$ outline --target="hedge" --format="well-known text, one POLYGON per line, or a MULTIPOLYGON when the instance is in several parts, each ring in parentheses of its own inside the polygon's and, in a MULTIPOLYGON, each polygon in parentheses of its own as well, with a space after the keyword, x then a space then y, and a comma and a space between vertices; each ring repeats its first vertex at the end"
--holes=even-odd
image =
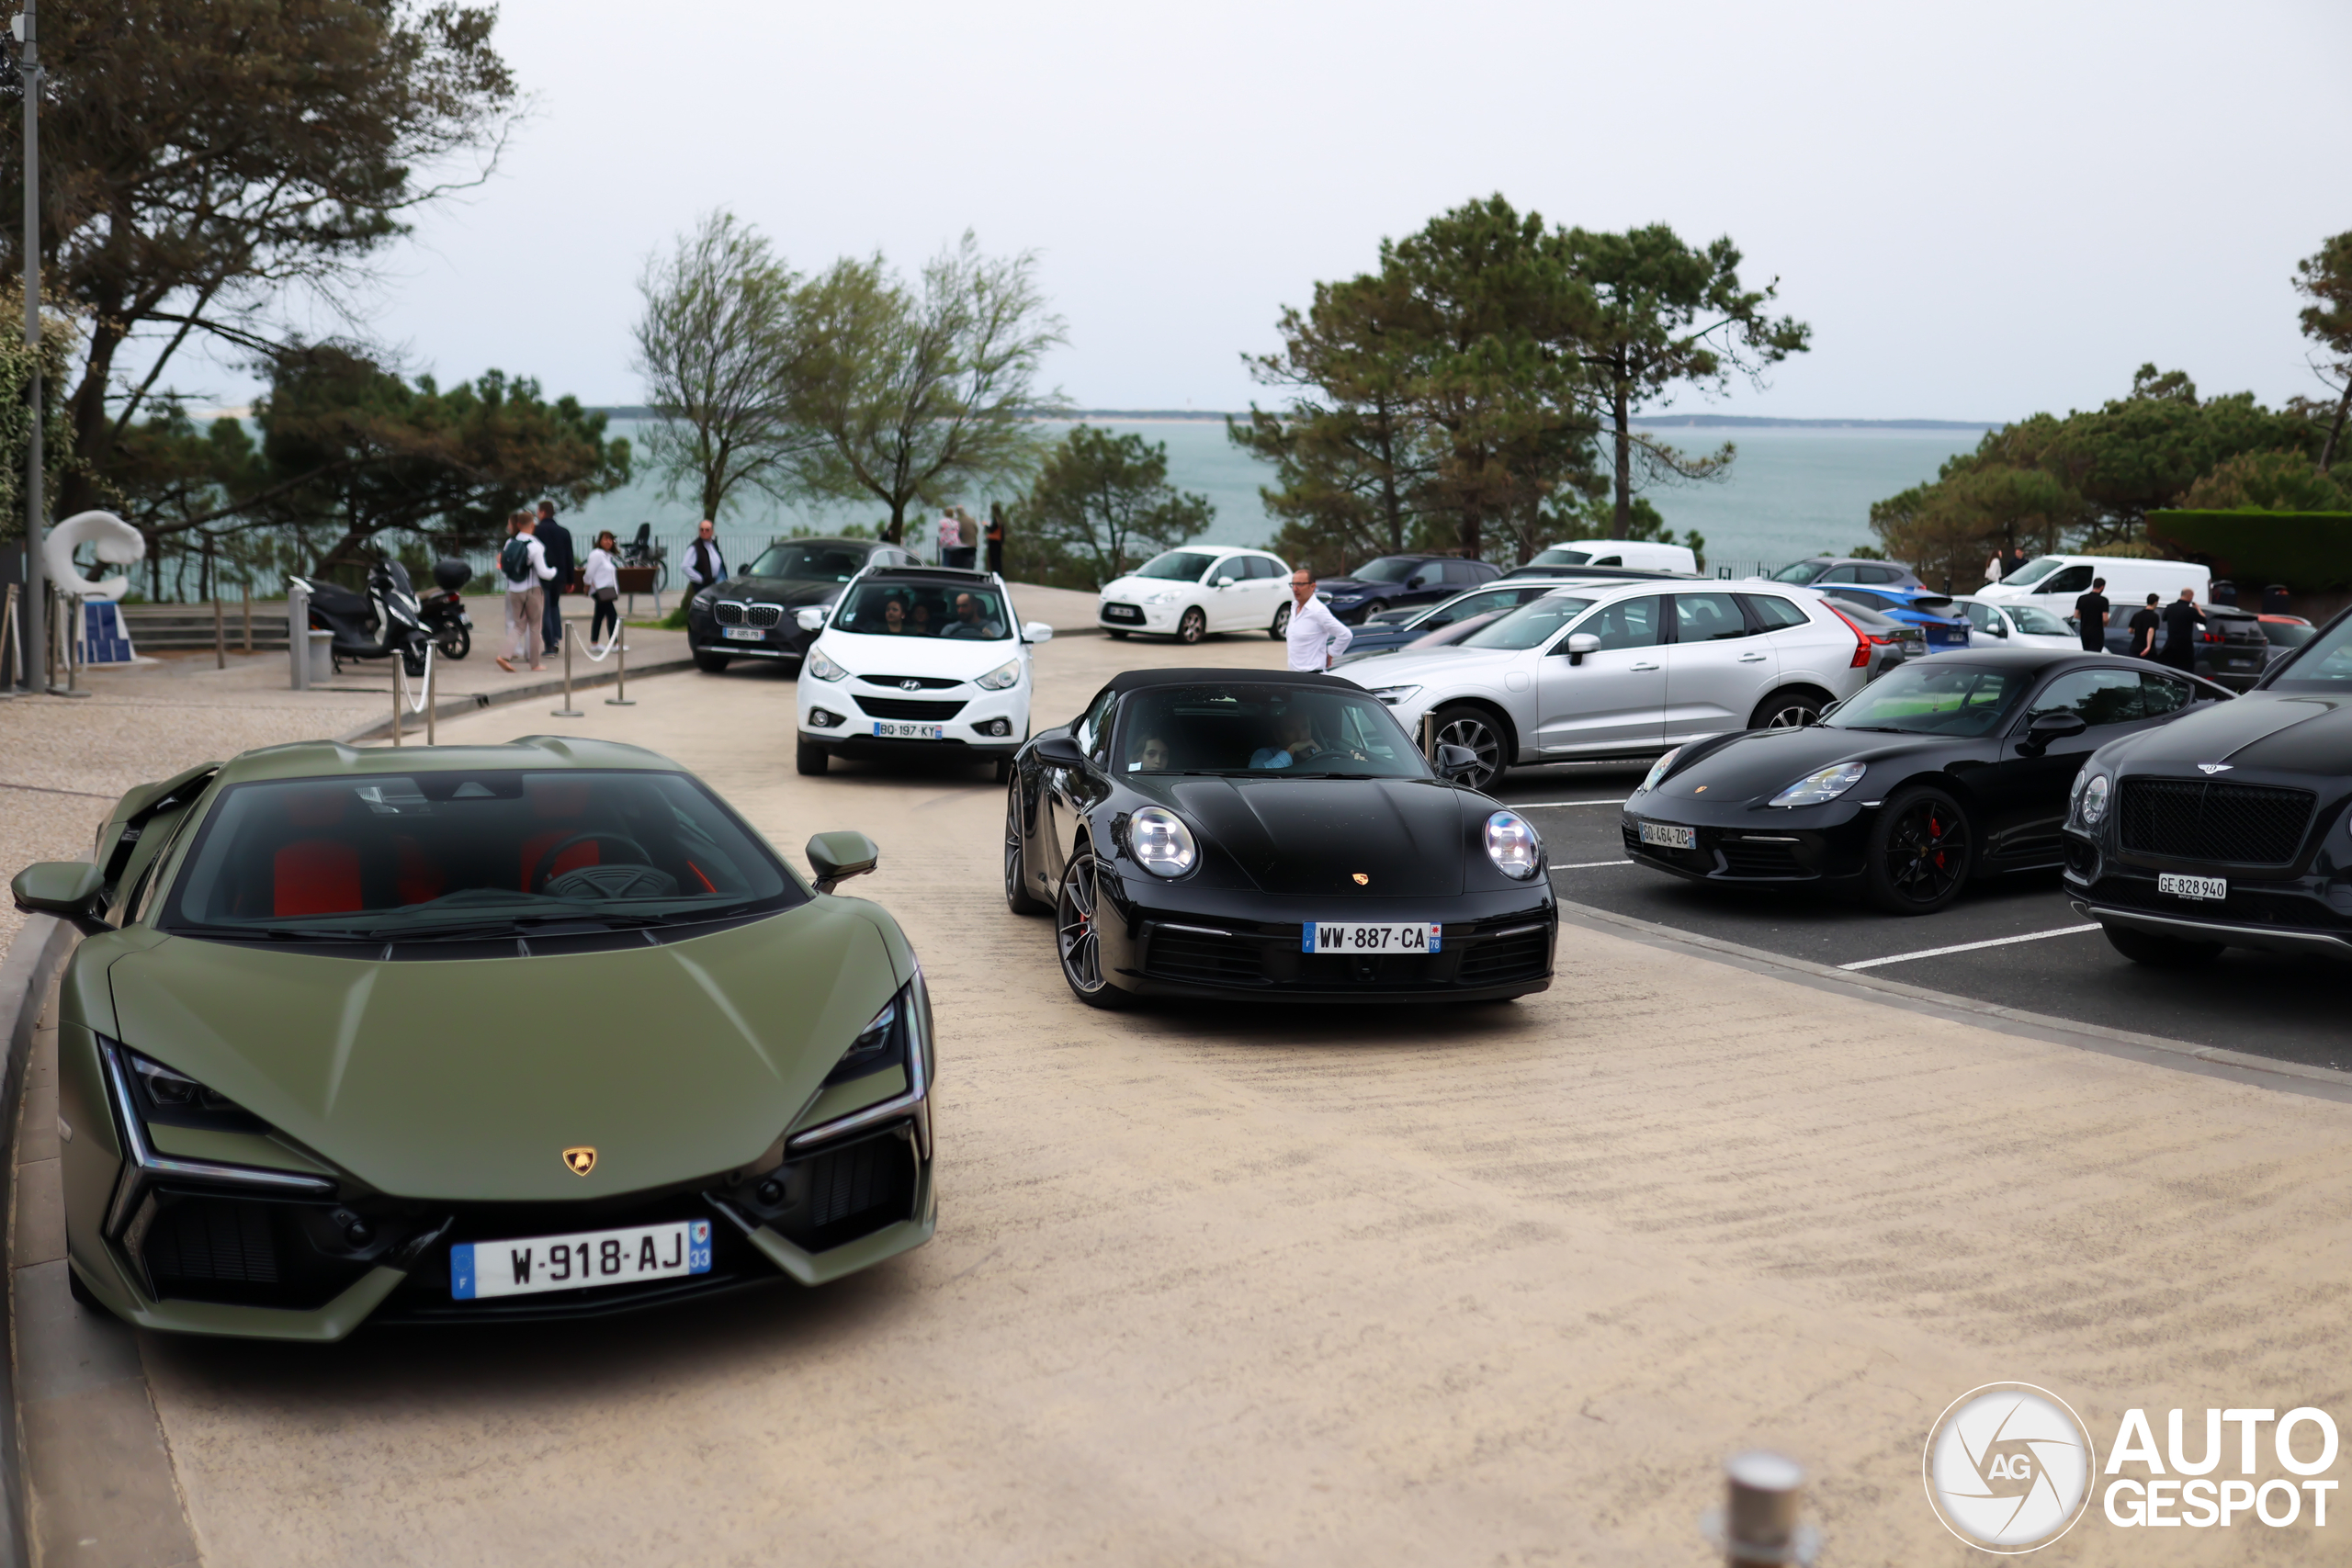
POLYGON ((2352 588, 2352 513, 2156 510, 2147 514, 2148 536, 2165 554, 2209 563, 2215 578, 2234 581, 2242 590, 2278 582, 2302 593, 2352 588))

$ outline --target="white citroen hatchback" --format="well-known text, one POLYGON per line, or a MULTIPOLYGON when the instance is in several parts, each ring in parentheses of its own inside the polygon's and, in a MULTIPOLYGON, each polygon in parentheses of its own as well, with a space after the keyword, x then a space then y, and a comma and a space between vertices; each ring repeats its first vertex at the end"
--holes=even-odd
POLYGON ((834 754, 858 758, 925 753, 989 759, 1001 783, 1030 729, 1032 646, 1052 638, 1052 626, 1039 621, 1017 626, 1002 578, 989 572, 949 568, 888 567, 864 570, 846 586, 835 604, 799 610, 802 627, 820 632, 802 662, 797 685, 797 772, 822 774, 834 754))
POLYGON ((1210 633, 1262 632, 1279 640, 1285 635, 1292 604, 1289 582, 1292 568, 1271 551, 1195 545, 1166 551, 1130 573, 1102 586, 1098 597, 1098 624, 1115 640, 1133 633, 1170 637, 1183 644, 1196 644, 1210 633))
POLYGON ((1872 647, 1815 593, 1758 580, 1682 588, 1652 580, 1566 586, 1506 613, 1453 648, 1392 654, 1363 669, 1362 678, 1412 734, 1420 735, 1424 714, 1432 716, 1435 742, 1467 747, 1480 761, 1466 783, 1484 790, 1510 765, 1655 754, 1694 739, 1729 730, 1804 726, 1866 683, 1872 647))

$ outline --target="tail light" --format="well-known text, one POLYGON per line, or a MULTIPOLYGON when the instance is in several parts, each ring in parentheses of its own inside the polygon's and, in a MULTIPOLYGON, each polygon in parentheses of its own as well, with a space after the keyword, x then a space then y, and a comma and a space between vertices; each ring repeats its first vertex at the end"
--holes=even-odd
POLYGON ((1872 638, 1853 621, 1842 614, 1836 605, 1825 600, 1825 605, 1857 638, 1857 647, 1849 662, 1849 669, 1867 669, 1870 662, 1872 638))

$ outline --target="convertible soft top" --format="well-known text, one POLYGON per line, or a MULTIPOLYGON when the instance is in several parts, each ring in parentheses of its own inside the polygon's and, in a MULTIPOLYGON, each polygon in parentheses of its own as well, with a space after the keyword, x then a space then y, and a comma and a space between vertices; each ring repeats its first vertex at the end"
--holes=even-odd
POLYGON ((1106 688, 1120 693, 1156 687, 1216 683, 1310 687, 1340 685, 1360 693, 1366 689, 1348 678, 1324 672, 1207 667, 1131 669, 1112 678, 1106 688))

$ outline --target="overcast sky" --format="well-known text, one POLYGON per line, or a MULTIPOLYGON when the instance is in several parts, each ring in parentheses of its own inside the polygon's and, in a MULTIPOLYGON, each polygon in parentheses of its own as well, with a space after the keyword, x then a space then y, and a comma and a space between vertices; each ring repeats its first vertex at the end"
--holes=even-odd
POLYGON ((497 366, 600 404, 639 400, 628 341, 642 258, 707 209, 725 205, 763 229, 801 270, 873 248, 912 265, 968 227, 990 251, 1034 250, 1069 337, 1049 377, 1083 407, 1238 409, 1254 395, 1238 356, 1272 347, 1275 314, 1449 206, 1495 191, 1560 223, 1611 229, 1664 220, 1690 242, 1732 235, 1752 285, 1780 277, 1782 305, 1815 329, 1814 351, 1720 405, 1686 399, 1680 412, 1999 420, 2118 396, 2143 360, 2188 369, 2205 391, 2312 392, 2290 280, 2293 264, 2352 221, 2344 140, 2352 99, 2352 6, 2338 0, 2208 3, 1888 5, 1317 0, 1312 5, 757 4, 745 0, 503 0, 498 41, 536 105, 490 184, 425 220, 389 264, 375 330, 447 380, 497 366))

